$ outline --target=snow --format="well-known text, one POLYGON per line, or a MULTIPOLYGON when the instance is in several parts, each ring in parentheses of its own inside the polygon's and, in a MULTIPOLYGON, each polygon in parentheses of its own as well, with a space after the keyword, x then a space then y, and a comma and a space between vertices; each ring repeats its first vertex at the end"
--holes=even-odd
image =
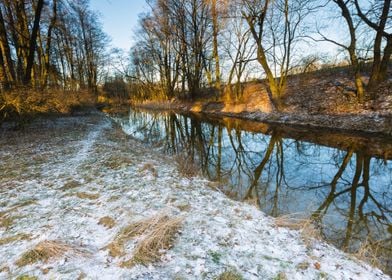
POLYGON ((9 227, 0 227, 0 240, 21 233, 30 234, 32 238, 0 245, 0 279, 12 279, 22 275, 36 276, 40 279, 76 279, 82 275, 87 279, 214 279, 228 269, 234 269, 246 279, 274 279, 279 275, 285 275, 290 279, 391 279, 380 271, 320 241, 314 240, 309 244, 303 241, 300 232, 276 226, 273 218, 266 216, 254 206, 229 199, 223 194, 209 187, 209 181, 201 177, 187 178, 182 177, 171 158, 126 136, 117 125, 100 113, 93 113, 83 116, 61 118, 48 122, 40 119, 21 132, 2 131, 0 138, 0 212, 14 219, 9 227), (120 267, 120 263, 131 258, 134 244, 127 244, 127 256, 112 258, 105 248, 123 227, 133 222, 153 216, 160 213, 183 217, 184 221, 173 248, 163 254, 161 262, 145 266, 137 265, 129 269, 120 267), (21 267, 15 264, 22 254, 44 240, 59 240, 80 248, 85 254, 73 254, 69 252, 57 259, 21 267), (99 219, 108 215, 115 220, 116 224, 111 230, 98 224, 99 219), (100 194, 97 199, 81 199, 76 193, 100 194), (68 182, 76 182, 72 187, 66 188, 68 182), (309 265, 304 269, 299 266, 304 263, 309 265), (144 168, 147 164, 155 169, 144 168))

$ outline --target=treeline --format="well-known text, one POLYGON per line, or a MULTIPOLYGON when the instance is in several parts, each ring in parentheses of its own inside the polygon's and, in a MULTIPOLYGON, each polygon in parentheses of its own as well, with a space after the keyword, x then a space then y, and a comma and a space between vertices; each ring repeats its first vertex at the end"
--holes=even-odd
POLYGON ((218 93, 224 92, 229 99, 236 98, 239 93, 240 83, 256 73, 262 72, 267 82, 269 93, 278 108, 287 88, 287 77, 291 74, 318 68, 317 64, 322 64, 321 57, 309 50, 320 48, 318 44, 327 42, 338 47, 347 59, 355 83, 358 100, 362 101, 365 95, 370 95, 380 83, 386 80, 392 49, 392 37, 391 0, 373 0, 369 1, 353 0, 312 0, 306 1, 294 0, 146 0, 149 10, 140 17, 137 41, 131 51, 131 59, 130 68, 126 75, 132 82, 134 98, 145 99, 168 99, 185 94, 188 98, 193 98, 206 88, 214 89, 218 93), (361 65, 365 63, 372 65, 369 81, 363 81, 361 65), (320 18, 327 18, 326 24, 330 27, 323 26, 320 18))
POLYGON ((97 89, 98 79, 107 37, 103 32, 97 16, 89 7, 89 0, 0 0, 0 75, 1 91, 11 91, 21 86, 37 89, 57 88, 66 91, 87 90, 94 93, 97 89))

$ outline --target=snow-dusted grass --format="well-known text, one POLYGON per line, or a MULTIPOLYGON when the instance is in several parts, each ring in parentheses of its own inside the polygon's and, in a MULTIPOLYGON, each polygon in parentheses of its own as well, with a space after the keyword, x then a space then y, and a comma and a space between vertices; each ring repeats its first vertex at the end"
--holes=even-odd
POLYGON ((218 191, 211 189, 207 180, 200 177, 188 178, 181 176, 173 159, 159 153, 126 136, 119 128, 101 114, 93 113, 85 116, 62 118, 51 121, 36 121, 22 132, 2 131, 0 140, 0 279, 12 279, 24 275, 35 276, 41 279, 76 279, 80 277, 90 279, 242 279, 336 279, 390 279, 381 272, 320 241, 304 242, 300 231, 276 226, 275 220, 268 217, 251 205, 231 200, 218 191), (151 225, 143 231, 135 231, 120 242, 122 254, 110 254, 110 247, 128 227, 162 215, 180 220, 170 236, 170 246, 162 246, 153 259, 127 267, 122 264, 134 258, 140 247, 157 228, 151 225), (45 250, 45 242, 54 246, 44 258, 22 263, 18 262, 28 253, 38 249, 45 250))

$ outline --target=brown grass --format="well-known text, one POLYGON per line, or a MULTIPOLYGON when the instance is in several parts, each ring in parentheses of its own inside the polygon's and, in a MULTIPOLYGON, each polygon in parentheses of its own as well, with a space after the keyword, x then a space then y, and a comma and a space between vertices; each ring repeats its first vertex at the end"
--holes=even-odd
POLYGON ((182 176, 189 178, 197 176, 199 173, 199 168, 194 160, 189 156, 182 154, 180 154, 175 157, 175 161, 177 166, 177 169, 182 176))
POLYGON ((132 160, 126 157, 122 156, 113 156, 109 158, 108 158, 104 164, 105 164, 105 166, 111 169, 116 169, 123 168, 123 167, 131 165, 133 162, 132 160))
POLYGON ((382 262, 380 258, 382 254, 382 250, 381 242, 373 241, 371 241, 368 237, 361 245, 357 251, 353 255, 354 257, 367 263, 371 265, 379 268, 385 270, 386 268, 382 262))
POLYGON ((75 254, 82 254, 82 251, 72 246, 61 241, 51 241, 47 240, 39 243, 32 249, 26 252, 17 260, 15 264, 20 267, 39 262, 43 262, 46 263, 50 260, 58 259, 62 257, 65 253, 69 252, 73 252, 75 254))
POLYGON ((12 217, 8 215, 2 215, 0 212, 0 228, 3 228, 7 229, 11 227, 15 219, 15 217, 12 217))
POLYGON ((2 238, 0 238, 0 246, 3 245, 11 243, 22 240, 29 240, 31 239, 31 235, 27 234, 24 234, 20 233, 22 234, 17 234, 13 236, 2 238))
POLYGON ((0 121, 4 119, 14 119, 29 115, 47 113, 55 113, 68 114, 78 107, 95 106, 95 96, 87 91, 66 91, 53 89, 49 90, 36 90, 24 87, 20 87, 10 91, 5 91, 0 93, 0 121))
POLYGON ((216 280, 243 280, 243 278, 237 271, 233 270, 228 270, 224 272, 217 277, 216 280))
POLYGON ((320 231, 315 225, 312 219, 308 218, 296 218, 297 213, 293 213, 295 214, 283 215, 276 218, 275 219, 275 225, 279 227, 283 227, 288 228, 294 230, 298 230, 301 232, 301 236, 304 241, 307 245, 310 245, 311 241, 315 239, 319 240, 323 239, 321 237, 320 231))
POLYGON ((115 225, 116 224, 114 219, 108 216, 104 216, 106 217, 102 217, 99 221, 98 224, 108 228, 110 229, 114 227, 115 225))
POLYGON ((167 250, 171 248, 175 239, 176 234, 180 228, 183 219, 180 217, 170 217, 166 215, 157 215, 157 216, 131 224, 121 230, 113 242, 108 245, 109 253, 112 257, 117 257, 125 255, 125 251, 124 247, 127 242, 132 239, 139 236, 141 237, 136 246, 133 256, 130 260, 122 262, 120 267, 131 267, 136 264, 145 264, 158 261, 164 250, 167 250))
POLYGON ((173 247, 175 236, 180 228, 183 218, 171 218, 167 217, 159 223, 155 225, 145 238, 140 241, 135 249, 133 258, 131 259, 131 263, 136 263, 145 264, 157 261, 159 260, 161 255, 162 255, 162 251, 168 250, 173 247))
POLYGON ((72 180, 68 182, 63 185, 64 186, 59 189, 63 191, 64 191, 80 187, 81 185, 81 183, 77 181, 73 180, 72 180))
POLYGON ((158 173, 153 164, 151 163, 147 163, 138 171, 141 172, 147 171, 151 172, 151 173, 154 177, 158 177, 158 173))
POLYGON ((76 192, 76 196, 81 199, 94 200, 98 199, 100 196, 99 194, 91 193, 82 192, 78 192, 77 194, 76 192))

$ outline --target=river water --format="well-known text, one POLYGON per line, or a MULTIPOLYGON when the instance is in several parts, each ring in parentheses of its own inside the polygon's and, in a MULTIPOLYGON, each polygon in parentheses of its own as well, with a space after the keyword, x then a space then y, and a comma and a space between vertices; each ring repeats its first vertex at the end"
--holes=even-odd
POLYGON ((313 130, 228 118, 211 118, 201 115, 187 115, 165 112, 132 110, 129 114, 117 118, 126 133, 150 146, 158 147, 165 153, 173 155, 173 159, 180 165, 190 165, 199 170, 231 198, 256 204, 266 214, 277 217, 284 223, 293 224, 311 221, 323 239, 346 251, 357 251, 360 247, 370 254, 375 254, 387 267, 391 265, 392 245, 392 139, 373 135, 343 133, 329 130, 313 130))

